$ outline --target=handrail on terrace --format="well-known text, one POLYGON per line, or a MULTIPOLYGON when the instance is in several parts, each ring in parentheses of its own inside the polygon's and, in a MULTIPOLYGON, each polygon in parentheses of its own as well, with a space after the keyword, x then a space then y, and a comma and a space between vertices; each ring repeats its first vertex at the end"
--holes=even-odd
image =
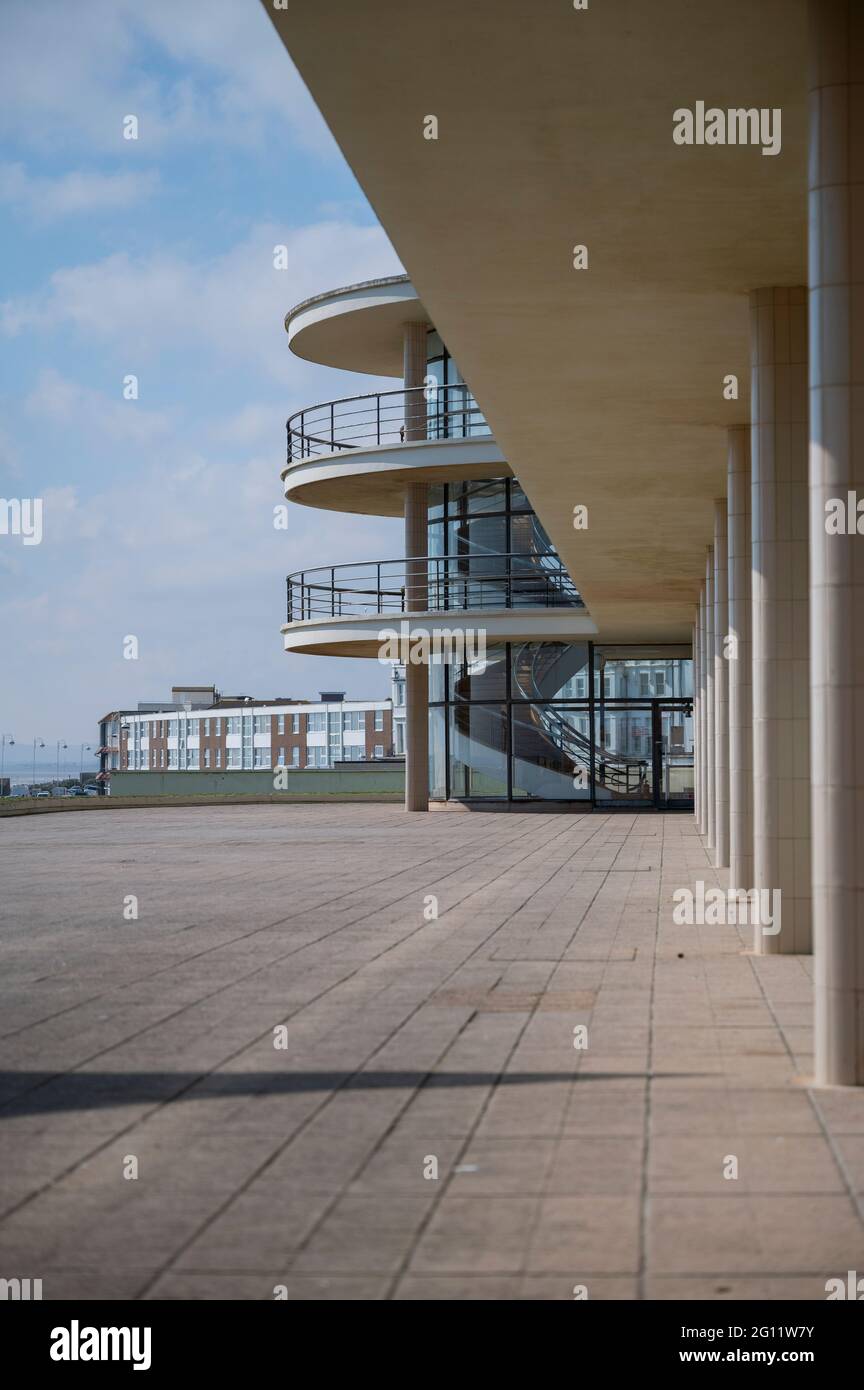
POLYGON ((469 388, 461 383, 406 388, 357 395, 307 407, 291 415, 286 424, 288 464, 313 456, 350 449, 388 446, 419 440, 438 440, 489 437, 491 431, 469 388))
POLYGON ((287 577, 287 623, 326 617, 357 617, 416 611, 446 612, 488 608, 584 608, 584 603, 556 552, 548 551, 531 553, 489 553, 449 556, 413 557, 320 567, 296 572, 287 577))

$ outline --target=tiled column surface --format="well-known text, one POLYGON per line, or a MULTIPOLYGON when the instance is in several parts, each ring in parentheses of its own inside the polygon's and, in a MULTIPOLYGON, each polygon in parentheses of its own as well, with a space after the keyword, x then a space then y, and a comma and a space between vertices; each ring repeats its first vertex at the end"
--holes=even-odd
POLYGON ((820 1083, 864 1085, 864 534, 856 534, 856 497, 864 497, 864 125, 864 11, 859 4, 822 0, 811 6, 811 98, 809 215, 811 356, 810 361, 810 548, 813 871, 813 903, 816 979, 816 1075, 820 1083), (847 526, 829 535, 827 506, 834 498, 843 503, 847 526))
MULTIPOLYGON (((424 664, 413 665, 409 662, 405 668, 405 696, 406 708, 405 729, 406 751, 405 804, 406 811, 427 811, 429 794, 428 681, 428 667, 424 664)), ((406 613, 425 612, 428 606, 427 571, 425 560, 419 559, 427 554, 428 519, 427 514, 427 488, 425 484, 409 484, 405 493, 405 537, 406 557, 410 557, 406 569, 406 613)))
POLYGON ((728 526, 728 629, 732 643, 729 672, 730 886, 750 889, 753 885, 752 812, 752 682, 751 619, 750 436, 748 426, 729 429, 727 492, 728 526))
POLYGON ((715 674, 713 661, 715 609, 714 598, 714 569, 713 546, 707 547, 705 592, 706 598, 706 725, 705 747, 706 757, 706 844, 711 851, 716 847, 715 830, 716 812, 715 789, 714 699, 715 674))
POLYGON ((700 692, 698 731, 700 754, 699 780, 700 786, 700 802, 698 826, 700 834, 707 835, 707 675, 705 659, 707 640, 706 589, 703 583, 700 595, 699 608, 700 648, 701 656, 699 676, 700 692))
POLYGON ((700 805, 699 779, 701 764, 701 750, 699 744, 699 717, 701 700, 699 688, 700 670, 700 657, 699 604, 694 607, 696 615, 692 627, 693 679, 694 698, 693 705, 694 749, 694 814, 697 825, 699 821, 700 805))
POLYGON ((423 386, 427 362, 427 327, 425 323, 408 322, 403 325, 403 382, 406 392, 405 403, 405 441, 426 438, 426 403, 422 390, 416 389, 423 386))
POLYGON ((757 930, 754 949, 767 953, 802 953, 811 950, 809 730, 808 576, 807 461, 807 308, 804 288, 766 288, 751 294, 751 440, 754 858, 754 887, 781 891, 782 931, 771 937, 757 930))
POLYGON ((714 706, 715 818, 715 863, 717 867, 727 867, 729 862, 729 735, 728 712, 728 671, 729 661, 727 653, 728 617, 727 604, 727 520, 725 499, 717 499, 714 506, 714 706))

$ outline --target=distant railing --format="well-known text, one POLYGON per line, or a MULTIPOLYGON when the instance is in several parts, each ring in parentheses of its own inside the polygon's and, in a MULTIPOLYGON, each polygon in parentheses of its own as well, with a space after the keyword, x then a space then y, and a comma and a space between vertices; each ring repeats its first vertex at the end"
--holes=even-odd
POLYGON ((292 415, 287 422, 287 454, 288 464, 313 456, 349 449, 388 446, 415 440, 437 440, 489 436, 491 431, 470 390, 463 383, 393 390, 349 397, 306 408, 292 415))
POLYGON ((357 617, 416 611, 461 611, 490 608, 560 607, 581 608, 585 605, 556 552, 425 557, 363 562, 305 570, 287 576, 287 622, 292 623, 327 617, 357 617))

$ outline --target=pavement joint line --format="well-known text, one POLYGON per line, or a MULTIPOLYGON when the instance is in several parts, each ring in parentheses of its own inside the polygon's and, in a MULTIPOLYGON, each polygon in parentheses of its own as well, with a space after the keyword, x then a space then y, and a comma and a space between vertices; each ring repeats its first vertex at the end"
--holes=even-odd
MULTIPOLYGON (((297 1283, 299 1297, 323 1278, 369 1281, 369 1298, 421 1297, 423 1284, 462 1281, 479 1289, 490 1280, 490 1297, 500 1293, 501 1282, 512 1289, 505 1297, 536 1296, 537 1280, 549 1280, 564 1294, 569 1271, 561 1268, 561 1250, 555 1251, 555 1208, 541 1205, 546 1196, 564 1201, 561 1214, 577 1223, 568 1237, 565 1263, 591 1251, 580 1238, 579 1204, 571 1210, 566 1201, 573 1184, 557 1180, 569 1172, 561 1141, 615 1131, 619 1120, 614 1083, 629 1083, 635 1094, 626 1091, 630 1132, 624 1147, 642 1149, 642 1170, 638 1198, 629 1184, 641 1176, 630 1171, 636 1152, 613 1185, 631 1195, 639 1229, 628 1217, 619 1219, 627 1253, 620 1260, 628 1266, 622 1270, 578 1270, 579 1276, 604 1283, 613 1297, 664 1297, 683 1278, 744 1282, 730 1297, 781 1296, 766 1287, 783 1279, 814 1280, 814 1249, 823 1276, 822 1260, 831 1261, 831 1250, 854 1249, 861 1227, 843 1215, 853 1198, 860 1221, 850 1166, 856 1163, 856 1149, 850 1147, 845 1164, 837 1146, 848 1147, 843 1135, 861 1132, 858 1109, 824 1097, 805 1085, 797 1085, 794 1073, 800 1072, 799 1055, 807 1062, 805 1027, 800 1009, 809 1004, 810 973, 799 959, 743 957, 738 946, 739 931, 734 952, 710 932, 696 932, 683 974, 675 970, 675 936, 663 911, 671 874, 703 872, 704 847, 695 835, 682 835, 671 817, 658 818, 650 836, 632 815, 612 826, 608 816, 586 827, 586 817, 533 816, 530 825, 522 815, 515 823, 521 828, 511 836, 498 824, 473 845, 479 866, 495 853, 503 862, 495 880, 458 889, 463 895, 441 913, 450 918, 437 938, 426 921, 404 935, 401 911, 393 909, 411 895, 411 888, 389 902, 341 922, 332 932, 312 937, 316 904, 304 902, 292 916, 296 935, 303 935, 295 949, 266 961, 267 953, 281 946, 272 926, 255 927, 248 952, 232 952, 232 942, 221 940, 205 953, 214 962, 189 979, 189 958, 175 962, 178 987, 169 996, 188 995, 238 959, 257 959, 262 964, 201 997, 187 997, 181 1008, 94 1053, 90 1061, 117 1054, 122 1070, 87 1085, 86 1060, 55 1076, 82 1074, 84 1093, 72 1089, 50 1099, 59 1107, 70 1105, 69 1123, 53 1130, 43 1115, 12 1131, 34 1145, 38 1173, 64 1158, 64 1134, 73 1145, 87 1143, 92 1126, 75 1118, 75 1109, 105 1106, 107 1124, 113 1127, 95 1153, 115 1145, 119 1154, 124 1135, 140 1130, 143 1144, 154 1151, 153 1183, 142 1216, 172 1183, 173 1165, 183 1161, 185 1149, 200 1143, 217 1161, 216 1175, 204 1185, 199 1200, 179 1209, 185 1212, 180 1231, 192 1230, 181 1249, 170 1246, 179 1239, 172 1223, 151 1242, 155 1258, 139 1261, 131 1268, 121 1266, 124 1247, 117 1244, 128 1220, 136 1227, 138 1208, 117 1196, 110 1158, 20 1224, 12 1222, 10 1233, 17 1244, 35 1239, 59 1257, 41 1263, 59 1276, 62 1270, 88 1272, 88 1297, 101 1280, 120 1277, 138 1286, 132 1297, 221 1297, 228 1277, 241 1281, 240 1297, 253 1293, 258 1271, 297 1283), (690 1095, 696 1096, 700 1122, 696 1125, 696 1136, 707 1122, 709 1127, 715 1098, 721 1104, 727 1098, 719 1128, 738 1137, 744 1124, 747 1137, 764 1146, 772 1133, 785 1135, 794 1157, 795 1136, 804 1125, 808 1148, 787 1175, 796 1183, 794 1189, 778 1192, 776 1186, 747 1192, 715 1191, 698 1179, 697 1191, 686 1191, 686 1172, 676 1178, 676 1144, 690 1133, 676 1121, 682 1114, 686 1122, 690 1095), (419 1251, 443 1203, 468 1191, 449 1169, 464 1158, 469 1146, 488 1139, 494 1142, 490 1154, 511 1152, 493 1141, 510 1138, 520 1154, 509 1191, 495 1191, 495 1182, 483 1195, 502 1205, 509 1242, 500 1248, 494 1226, 481 1237, 478 1254, 492 1241, 507 1268, 482 1270, 469 1241, 450 1267, 446 1246, 437 1253, 447 1266, 434 1270, 417 1269, 419 1251), (432 1143, 440 1127, 455 1155, 445 1168, 445 1183, 433 1185, 434 1201, 405 1201, 405 1220, 394 1212, 393 1231, 368 1270, 364 1251, 374 1249, 349 1233, 355 1222, 364 1230, 380 1202, 387 1206, 389 1184, 385 1181, 393 1161, 399 1164, 406 1143, 405 1159, 410 1163, 413 1142, 432 1143), (266 1106, 269 1091, 291 1094, 303 1088, 304 1076, 298 1074, 296 1086, 289 1075, 285 1087, 278 1084, 278 1069, 258 1080, 253 1049, 270 1036, 270 1025, 209 1067, 224 1028, 229 1044, 241 1035, 245 1011, 251 1011, 251 1024, 290 1000, 289 1024, 295 1024, 289 1068, 310 1069, 313 1083, 316 1064, 329 1087, 281 1110, 266 1106), (594 1039, 598 1070, 582 1070, 592 1058, 580 1056, 566 1071, 556 1065, 558 1035, 554 1015, 542 1020, 542 1002, 554 988, 590 988, 594 995, 594 1007, 578 1011, 592 1028, 604 1027, 594 1039), (303 1191, 321 1190, 327 1210, 319 1213, 304 1237, 304 1250, 325 1228, 304 1268, 294 1233, 289 1229, 275 1242, 265 1236, 268 1193, 278 1199, 293 1192, 290 1174, 301 1174, 303 1191), (192 1080, 172 1097, 158 1096, 156 1103, 117 1129, 127 1101, 123 1090, 123 1067, 137 1062, 141 1053, 135 1041, 152 1028, 157 1036, 146 1047, 139 1091, 161 1087, 160 1070, 170 1064, 172 1046, 182 1049, 181 1061, 192 1080), (719 1222, 721 1232, 728 1218, 720 1213, 738 1211, 741 1246, 713 1255, 710 1242, 707 1248, 688 1251, 687 1242, 668 1227, 670 1202, 687 1201, 697 1231, 703 1222, 719 1222), (532 1003, 508 1019, 507 1013, 490 1017, 475 1007, 457 1011, 433 1023, 428 1012, 437 990, 505 991, 508 987, 532 1003), (113 1230, 107 1248, 121 1256, 106 1268, 98 1255, 105 1239, 81 1244, 75 1237, 81 1223, 76 1196, 84 1196, 89 1209, 117 1216, 116 1238, 113 1230), (449 1109, 449 1090, 428 1108, 419 1102, 443 1078, 447 1056, 455 1057, 454 1082, 483 1087, 457 1114, 449 1109), (244 1207, 202 1243, 203 1266, 190 1246, 242 1197, 256 1193, 254 1210, 265 1204, 260 1243, 253 1227, 243 1219, 244 1207), (671 1135, 669 1191, 653 1190, 647 1178, 653 1145, 671 1135), (346 1124, 356 1114, 360 1126, 349 1148, 330 1173, 315 1171, 319 1144, 342 1144, 346 1124), (778 1243, 777 1223, 783 1221, 787 1203, 819 1234, 812 1244, 803 1238, 778 1243), (491 1120, 490 1109, 508 1081, 531 1081, 525 1093, 529 1102, 528 1124, 517 1084, 491 1120), (394 1076, 422 1074, 409 1088, 381 1077, 379 1082, 375 1061, 394 1058, 394 1076), (692 1069, 662 1070, 676 1059, 675 1049, 698 1043, 697 1052, 686 1054, 692 1069), (606 1059, 607 1029, 634 1022, 606 1059), (772 1128, 758 1123, 760 1095, 779 1098, 768 1105, 772 1128), (391 1100, 382 1097, 367 1111, 363 1091, 393 1088, 391 1100), (221 1129, 231 1138, 231 1166, 219 1163, 221 1129), (666 1128, 654 1133, 653 1106, 663 1104, 668 1110, 666 1128), (278 1167, 265 1184, 257 1181, 258 1173, 277 1164, 280 1154, 289 1154, 287 1169, 278 1167), (799 1253, 793 1270, 776 1268, 787 1245, 799 1253), (273 988, 262 993, 256 982, 263 973, 279 969, 273 988), (624 963, 620 944, 638 943, 638 960, 624 963), (344 1221, 342 1216, 327 1231, 328 1213, 345 1198, 344 1221), (588 870, 594 875, 590 903, 578 891, 588 870), (189 1092, 199 1085, 202 1105, 200 1124, 189 1092), (372 1170, 372 1186, 364 1182, 359 1192, 351 1190, 357 1178, 372 1170), (545 1138, 533 1169, 531 1145, 535 1139, 545 1138), (553 1181, 544 1156, 563 1164, 553 1181), (554 1252, 548 1269, 543 1242, 548 1234, 554 1252), (495 942, 505 943, 510 959, 496 958, 495 942), (225 1073, 225 1085, 207 1086, 207 1078, 225 1073), (536 1080, 562 1083, 548 1088, 548 1103, 536 1080), (182 1281, 213 1282, 213 1289, 185 1286, 182 1281), (547 948, 543 958, 531 956, 532 942, 547 948), (705 1078, 662 1086, 662 1078, 705 1078), (381 1173, 372 1165, 382 1155, 385 1187, 380 1191, 381 1173), (627 1283, 627 1292, 608 1288, 610 1279, 627 1283), (328 1042, 328 1021, 342 1032, 328 1042), (223 1097, 228 1104, 207 1108, 206 1101, 223 1097), (395 1134, 401 1146, 381 1154, 395 1134), (579 938, 584 942, 577 959, 569 956, 579 938), (250 1103, 256 1093, 265 1102, 260 1110, 250 1103), (709 1271, 692 1270, 687 1265, 709 1263, 709 1271), (777 1039, 767 1053, 760 1038, 777 1039), (584 1116, 599 1115, 586 1132, 584 1116), (698 1034, 713 1044, 705 1054, 698 1034), (382 922, 386 940, 371 929, 382 922), (340 973, 347 942, 347 973, 340 973), (811 1168, 818 1191, 808 1186, 811 1168), (225 1070, 240 1057, 241 1069, 225 1070), (590 1098, 595 1084, 599 1110, 590 1098), (355 1057, 365 1052, 365 1060, 355 1067, 355 1057), (805 1090, 808 1100, 790 1100, 805 1090), (758 1215, 758 1230, 746 1230, 758 1215), (189 1024, 171 1022, 188 1014, 189 1024), (415 1118, 404 1121, 417 1102, 415 1118), (398 1067, 403 1056, 408 1068, 404 1073, 398 1067), (425 1139, 424 1119, 433 1139, 425 1139), (76 1243, 84 1259, 74 1259, 76 1243), (648 1015, 643 1024, 643 1008, 648 1000, 648 1015), (190 1260, 179 1269, 185 1250, 190 1260), (233 999, 230 992, 235 983, 240 986, 233 999), (677 1023, 682 1003, 684 1024, 677 1023), (292 1146, 299 1145, 295 1158, 290 1157, 292 1146), (821 1190, 827 1182, 839 1190, 821 1190), (311 1148, 300 1136, 310 1134, 311 1148), (371 1001, 383 999, 383 1010, 371 1001), (687 1001, 693 997, 697 1002, 692 1008, 687 1001)), ((124 980, 122 958, 111 952, 111 968, 119 978, 113 987, 62 1009, 54 1016, 65 1020, 77 1011, 79 1020, 51 1030, 47 1019, 25 1025, 15 1035, 30 1033, 32 1039, 19 1048, 21 1067, 63 1048, 72 1052, 80 1037, 85 1043, 109 1036, 128 1002, 140 1018, 155 1009, 146 975, 140 981, 124 980), (127 1001, 125 995, 141 985, 140 1000, 127 1001), (98 1004, 103 997, 110 1002, 97 1020, 98 1004)), ((32 941, 23 923, 15 940, 13 981, 16 1011, 26 1008, 26 991, 32 986, 30 964, 55 947, 58 929, 40 931, 51 901, 36 902, 36 940, 32 941)), ((358 867, 372 842, 380 851, 382 837, 351 835, 349 811, 367 819, 374 812, 374 830, 383 829, 394 807, 344 808, 345 816, 328 809, 327 823, 341 826, 339 833, 357 856, 358 867)), ((265 852, 256 856, 263 872, 233 875, 229 892, 245 891, 245 883, 262 887, 255 911, 266 905, 281 878, 272 861, 273 845, 265 841, 265 852)), ((65 974, 52 977, 54 998, 76 986, 82 969, 85 984, 95 949, 85 934, 70 952, 65 974)), ((437 838, 437 852, 432 861, 441 864, 446 881, 461 883, 474 866, 452 868, 448 858, 451 836, 437 838)), ((81 1155, 22 1205, 62 1183, 96 1155, 81 1155)), ((406 864, 394 874, 389 856, 380 860, 391 885, 416 875, 416 865, 406 864)), ((195 873, 203 879, 211 857, 197 852, 190 838, 195 873)), ((398 832, 397 864, 420 826, 398 832)), ((48 839, 62 848, 56 858, 60 874, 69 863, 59 828, 48 839)), ((19 1171, 6 1185, 13 1192, 27 1181, 26 1171, 19 1171)), ((332 882, 316 878, 314 895, 325 895, 332 882)), ((66 838, 75 852, 91 832, 66 838)), ((353 886, 341 895, 352 900, 366 890, 353 886)), ((272 825, 264 814, 259 822, 267 836, 272 825)), ((182 867, 182 853, 173 861, 175 876, 182 867)), ((494 1161, 491 1176, 500 1182, 498 1159, 494 1161)), ((760 1167, 753 1181, 771 1180, 760 1167)), ((606 1245, 594 1246, 602 1264, 606 1245)), ((91 876, 84 874, 86 892, 91 893, 91 876)), ((178 932, 163 933, 161 940, 174 940, 178 932)), ((53 896, 54 875, 44 897, 53 896)), ((154 862, 158 860, 158 844, 151 845, 154 862)), ((711 1134, 706 1152, 710 1174, 711 1134)), ((12 914, 21 916, 15 899, 12 914)))
MULTIPOLYGON (((249 1177, 244 1185, 231 1195, 221 1207, 211 1215, 173 1255, 160 1272, 159 1276, 137 1294, 136 1298, 141 1298, 169 1271, 185 1249, 201 1236, 208 1227, 232 1205, 233 1201, 247 1189, 252 1181, 261 1176, 291 1143, 301 1135, 304 1131, 326 1108, 337 1094, 341 1094, 354 1078, 366 1070, 376 1055, 394 1039, 402 1028, 426 1006, 428 1000, 424 999, 419 1002, 393 1031, 375 1048, 362 1065, 343 1081, 302 1123, 283 1145, 270 1155, 257 1172, 249 1177)), ((514 907, 507 918, 491 927, 487 935, 475 947, 463 961, 456 965, 439 985, 439 989, 470 961, 487 941, 510 920, 533 895, 533 891, 518 907, 514 907)), ((298 1246, 289 1262, 289 1272, 298 1257, 306 1247, 343 1195, 344 1191, 340 1190, 298 1246)), ((407 1110, 417 1096, 428 1084, 435 1072, 430 1072, 424 1081, 406 1101, 402 1111, 407 1110)), ((451 1037, 438 1059, 436 1066, 440 1064, 454 1044, 455 1039, 451 1037)), ((459 1028, 457 1036, 461 1035, 476 1015, 475 1009, 459 1028)), ((567 828, 563 826, 553 838, 553 842, 567 833, 567 828)), ((363 1170, 366 1160, 355 1172, 354 1181, 363 1170)), ((549 874, 551 878, 559 869, 554 865, 549 874)), ((534 852, 532 848, 524 857, 528 858, 534 852)), ((365 962, 358 969, 364 968, 370 962, 365 962)), ((418 930, 423 930, 427 924, 424 923, 418 930)))
MULTIPOLYGON (((161 1101, 143 1114, 138 1116, 128 1125, 123 1127, 104 1142, 98 1145, 91 1151, 81 1156, 70 1166, 34 1192, 29 1193, 26 1197, 19 1202, 4 1210, 0 1217, 0 1221, 5 1220, 19 1211, 47 1191, 57 1186, 85 1163, 102 1152, 118 1139, 130 1133, 140 1124, 144 1123, 154 1115, 167 1106, 175 1103, 203 1079, 214 1074, 214 1072, 223 1068, 226 1062, 230 1062, 240 1055, 250 1047, 262 1042, 264 1038, 268 1036, 272 1029, 268 1028, 260 1035, 251 1041, 246 1043, 222 1060, 219 1066, 214 1067, 203 1073, 193 1081, 179 1091, 174 1096, 161 1101)), ((66 1075, 73 1074, 99 1056, 109 1053, 119 1046, 123 1046, 149 1030, 152 1027, 160 1026, 183 1013, 187 1012, 189 1008, 201 1003, 203 999, 195 1000, 195 1005, 186 1005, 181 1009, 176 1011, 166 1019, 160 1020, 158 1024, 149 1025, 138 1033, 129 1036, 121 1042, 94 1054, 68 1071, 57 1073, 52 1077, 47 1078, 36 1087, 31 1088, 22 1094, 29 1094, 35 1089, 39 1089, 41 1085, 47 1084, 52 1080, 58 1079, 66 1075)), ((289 1022, 312 1004, 317 1002, 332 990, 338 988, 348 980, 353 978, 374 961, 380 959, 396 946, 392 945, 386 948, 375 956, 363 961, 352 971, 348 975, 328 986, 311 999, 306 1001, 280 1022, 289 1022)), ((208 999, 222 993, 226 989, 231 988, 238 982, 235 980, 204 997, 208 999)), ((408 1020, 428 1002, 424 999, 420 1004, 416 1006, 402 1022, 399 1026, 403 1027, 408 1020)), ((270 969, 275 962, 269 962, 267 966, 263 966, 251 972, 249 976, 242 978, 250 978, 264 969, 270 969)), ((359 1074, 373 1057, 383 1044, 381 1044, 369 1057, 363 1067, 357 1069, 353 1075, 359 1074)), ((520 838, 518 831, 508 837, 505 843, 509 844, 520 838)), ((325 1099, 314 1113, 316 1115, 322 1110, 333 1096, 325 1098, 325 1099)), ((494 935, 501 925, 506 925, 507 918, 504 923, 498 924, 490 928, 489 936, 494 935)), ((445 979, 451 978, 465 964, 463 960, 445 979)), ((291 1137, 287 1142, 292 1142, 305 1127, 305 1123, 291 1137)), ((428 924, 424 923, 408 936, 414 936, 419 931, 423 931, 428 924)), ((554 838, 559 838, 566 833, 566 827, 563 827, 554 838)), ((481 948, 479 945, 475 950, 470 953, 468 960, 481 948)), ((529 857, 535 852, 533 848, 526 853, 525 858, 529 857)), ((2 1118, 2 1111, 11 1101, 0 1107, 0 1118, 2 1118)), ((289 952, 284 956, 277 959, 283 959, 296 952, 289 952)), ((334 931, 342 930, 344 926, 354 924, 343 924, 334 931)), ((395 1033, 390 1035, 386 1041, 395 1035, 395 1033)), ((515 908, 511 915, 520 909, 515 908)), ((270 1161, 278 1155, 273 1154, 270 1161)), ((334 933, 326 933, 327 937, 334 933)), ((269 1161, 263 1167, 269 1166, 269 1161)), ((207 1222, 202 1229, 206 1229, 207 1222)), ((228 1202, 225 1209, 230 1206, 228 1202)), ((215 1213, 213 1219, 219 1214, 215 1213)), ((397 945, 402 945, 400 941, 397 945)))
MULTIPOLYGON (((804 1090, 820 1131, 827 1144, 859 1222, 864 1228, 864 1192, 858 1192, 833 1136, 826 1124, 813 1087, 807 1085, 804 1090)), ((799 1070, 797 1059, 787 1039, 785 1026, 781 1025, 770 997, 756 963, 766 958, 749 955, 745 958, 767 1006, 789 1057, 798 1072, 799 1070)))
MULTIPOLYGON (((452 1182, 453 1170, 460 1162, 476 1138, 477 1132, 506 1071, 507 1065, 521 1042, 527 1029, 539 1011, 540 998, 538 998, 516 1036, 500 1071, 477 1115, 472 1129, 458 1150, 449 1174, 418 1228, 406 1251, 400 1270, 394 1275, 387 1297, 391 1300, 401 1281, 408 1273, 423 1236, 444 1200, 452 1182)), ((528 1243, 529 1247, 535 1235, 540 1216, 540 1205, 538 1201, 528 1243)), ((557 865, 546 882, 551 882, 564 869, 565 865, 557 865)), ((584 919, 584 915, 571 934, 571 943, 577 934, 584 919)), ((554 968, 548 972, 544 993, 554 972, 554 968)), ((562 1081, 575 1082, 575 1076, 562 1076, 562 1081)), ((594 901, 603 883, 596 886, 592 899, 594 901)), ((508 924, 505 920, 497 930, 503 929, 508 924)))
MULTIPOLYGON (((120 990, 134 987, 150 980, 156 979, 159 975, 172 972, 180 966, 184 967, 189 964, 210 955, 214 955, 224 948, 249 939, 264 932, 273 930, 278 927, 286 924, 308 912, 318 912, 327 907, 362 890, 362 886, 352 888, 334 899, 309 905, 286 917, 282 917, 273 922, 267 923, 246 933, 242 933, 235 937, 214 944, 199 952, 193 953, 185 957, 182 962, 173 962, 169 965, 163 966, 136 977, 119 986, 120 990)), ((43 1018, 23 1025, 19 1028, 0 1035, 0 1041, 19 1036, 31 1029, 73 1011, 77 1008, 82 1007, 82 1001, 79 1001, 54 1014, 44 1016, 43 1018)), ((341 923, 330 931, 325 932, 311 941, 302 943, 286 955, 296 954, 310 946, 326 939, 344 928, 359 924, 369 916, 373 916, 382 909, 378 908, 372 910, 364 916, 341 923)), ((116 986, 108 990, 88 998, 83 1004, 95 1003, 117 988, 116 986)), ((476 860, 470 860, 459 867, 463 868, 468 867, 476 860)), ((392 906, 399 902, 400 898, 395 898, 386 906, 392 906)), ((287 957, 279 956, 271 965, 287 957)), ((402 870, 395 874, 388 877, 398 877, 400 872, 404 872, 408 870, 402 870)), ((457 906, 466 899, 462 898, 453 906, 457 906)), ((140 1035, 134 1034, 129 1036, 129 1040, 140 1035)), ((477 857, 482 859, 488 856, 482 854, 477 857)), ((454 870, 444 876, 451 877, 454 870)), ((262 966, 258 969, 270 968, 262 966)), ((519 837, 515 834, 513 840, 519 837)), ((432 856, 433 861, 438 856, 432 856)), ((410 866, 412 872, 415 866, 410 866)), ((0 1104, 0 1111, 4 1108, 0 1104)), ((505 844, 511 843, 508 839, 505 844)), ((153 1027, 160 1026, 154 1023, 153 1027)), ((451 906, 447 911, 453 910, 451 906)), ((239 982, 233 980, 232 984, 239 982)), ((419 867, 425 867, 422 863, 419 867)), ((94 1057, 100 1055, 94 1053, 94 1057)), ((220 990, 213 993, 218 994, 220 990)), ((251 974, 257 973, 254 970, 251 974)), ((466 898, 471 895, 466 894, 466 898)), ((250 978, 250 976, 240 978, 250 978)))

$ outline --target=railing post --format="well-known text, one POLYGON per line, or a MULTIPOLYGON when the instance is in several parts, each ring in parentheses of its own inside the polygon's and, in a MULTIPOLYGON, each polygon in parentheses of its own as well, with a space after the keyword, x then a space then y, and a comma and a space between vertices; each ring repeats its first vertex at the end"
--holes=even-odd
POLYGON ((380 447, 381 439, 381 395, 379 392, 376 396, 376 444, 380 447))
POLYGON ((331 450, 335 448, 335 430, 334 426, 335 412, 335 402, 330 402, 330 438, 331 450))

